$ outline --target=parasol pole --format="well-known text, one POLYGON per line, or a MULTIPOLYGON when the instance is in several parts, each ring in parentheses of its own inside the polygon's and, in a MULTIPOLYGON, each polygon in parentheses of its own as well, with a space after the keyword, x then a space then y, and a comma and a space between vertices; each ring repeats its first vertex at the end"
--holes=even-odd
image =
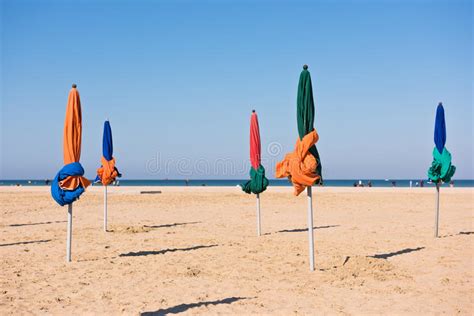
POLYGON ((72 229, 72 210, 73 208, 72 203, 70 204, 68 204, 68 217, 67 236, 67 251, 66 260, 67 262, 71 262, 71 249, 72 229))
MULTIPOLYGON (((107 185, 104 185, 104 232, 107 232, 107 185)), ((108 119, 110 118, 106 117, 106 122, 110 120, 108 119)))
POLYGON ((107 185, 104 185, 104 232, 107 232, 107 185))
POLYGON ((436 205, 435 222, 434 235, 436 239, 438 237, 438 233, 439 217, 439 207, 440 189, 440 183, 439 180, 436 184, 436 205))
POLYGON ((259 194, 256 194, 257 213, 257 236, 261 236, 261 224, 260 207, 260 198, 259 194))
POLYGON ((309 248, 309 253, 310 267, 310 271, 314 271, 314 246, 313 225, 313 217, 312 196, 312 186, 308 186, 307 188, 308 204, 308 226, 309 248))

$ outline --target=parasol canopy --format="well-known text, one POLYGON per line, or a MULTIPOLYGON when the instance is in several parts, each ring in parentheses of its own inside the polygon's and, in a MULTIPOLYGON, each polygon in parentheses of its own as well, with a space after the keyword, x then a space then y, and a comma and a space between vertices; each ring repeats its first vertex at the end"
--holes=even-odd
POLYGON ((242 190, 249 194, 251 193, 258 194, 266 190, 269 183, 268 179, 265 176, 265 170, 261 163, 261 147, 259 127, 257 115, 253 109, 250 122, 250 158, 251 166, 249 174, 250 174, 250 180, 243 184, 242 185, 242 190))
POLYGON ((79 162, 81 153, 82 124, 81 105, 79 93, 74 84, 69 93, 64 127, 63 142, 63 153, 64 167, 58 173, 53 180, 51 188, 51 193, 53 198, 58 204, 62 206, 73 203, 84 192, 85 188, 90 185, 90 181, 83 177, 84 173, 84 169, 79 162))
POLYGON ((454 174, 456 169, 456 167, 450 163, 452 158, 450 152, 445 148, 446 140, 446 132, 445 115, 444 108, 441 102, 440 102, 437 107, 435 122, 434 135, 434 140, 435 146, 433 150, 433 161, 431 166, 428 171, 428 176, 430 180, 436 183, 440 182, 449 182, 454 174))
POLYGON ((111 160, 113 157, 113 146, 112 133, 110 123, 107 119, 104 123, 103 138, 103 147, 102 145, 103 151, 103 157, 107 160, 111 160))
POLYGON ((442 104, 443 103, 439 103, 437 107, 435 122, 434 135, 434 140, 436 147, 436 148, 440 154, 442 154, 446 141, 446 130, 445 117, 444 108, 442 104))
POLYGON ((103 138, 103 145, 102 147, 103 155, 101 159, 101 167, 97 169, 97 176, 96 180, 100 181, 104 185, 108 185, 114 181, 118 177, 122 177, 118 170, 115 166, 115 159, 113 156, 113 146, 112 133, 110 123, 107 119, 104 123, 103 138))
POLYGON ((276 178, 288 177, 293 184, 295 189, 294 194, 299 195, 307 187, 323 181, 321 175, 322 169, 319 154, 315 145, 319 138, 319 136, 314 128, 314 103, 312 85, 310 73, 307 69, 307 65, 304 65, 299 80, 297 100, 297 118, 299 139, 298 137, 294 151, 286 155, 284 160, 277 163, 276 170, 276 178))

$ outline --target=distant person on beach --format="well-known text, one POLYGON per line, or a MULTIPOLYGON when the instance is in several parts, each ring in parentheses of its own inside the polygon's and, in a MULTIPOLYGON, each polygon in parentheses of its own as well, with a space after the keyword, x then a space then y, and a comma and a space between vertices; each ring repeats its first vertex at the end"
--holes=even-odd
POLYGON ((450 188, 451 187, 454 187, 454 182, 452 179, 449 183, 450 188))
POLYGON ((353 185, 353 187, 357 187, 357 182, 354 182, 353 185))
POLYGON ((392 187, 396 187, 396 181, 392 181, 391 184, 392 182, 392 187))
POLYGON ((372 183, 371 180, 368 180, 368 184, 367 182, 368 187, 372 187, 372 183))
POLYGON ((424 180, 420 180, 420 187, 424 187, 424 180))

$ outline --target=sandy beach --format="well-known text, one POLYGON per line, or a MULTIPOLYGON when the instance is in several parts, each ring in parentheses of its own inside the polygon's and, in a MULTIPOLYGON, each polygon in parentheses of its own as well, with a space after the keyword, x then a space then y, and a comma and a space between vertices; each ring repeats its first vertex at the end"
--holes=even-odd
POLYGON ((263 237, 256 237, 255 196, 246 195, 234 187, 109 187, 109 233, 102 231, 103 206, 102 187, 91 187, 74 206, 72 263, 65 262, 67 207, 61 208, 51 199, 48 187, 0 187, 0 259, 0 314, 118 314, 137 315, 141 313, 238 314, 450 314, 473 315, 473 288, 474 188, 442 188, 439 239, 433 238, 435 190, 431 188, 314 188, 315 272, 309 272, 306 221, 307 196, 293 197, 291 187, 271 188, 261 195, 263 237), (162 190, 161 194, 139 194, 143 190, 162 190))

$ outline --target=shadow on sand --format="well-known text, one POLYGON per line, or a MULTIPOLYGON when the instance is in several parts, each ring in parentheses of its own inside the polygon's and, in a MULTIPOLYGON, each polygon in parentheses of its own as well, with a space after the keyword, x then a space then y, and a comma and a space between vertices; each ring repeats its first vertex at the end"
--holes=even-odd
POLYGON ((7 225, 10 227, 16 227, 27 226, 42 225, 51 224, 60 223, 64 223, 68 221, 49 221, 47 222, 29 223, 15 224, 7 225))
POLYGON ((212 301, 198 302, 200 303, 182 304, 178 305, 165 309, 160 309, 156 311, 150 312, 144 312, 139 315, 143 316, 158 316, 172 314, 176 314, 184 312, 190 309, 203 306, 216 305, 227 304, 231 304, 237 301, 247 299, 249 299, 245 297, 231 297, 220 300, 212 301))
POLYGON ((188 225, 197 224, 202 223, 200 222, 185 222, 181 223, 166 224, 160 225, 144 225, 144 227, 149 228, 155 229, 162 228, 168 228, 172 227, 188 225))
POLYGON ((93 258, 87 259, 78 259, 77 262, 92 262, 102 260, 112 260, 117 258, 116 256, 112 256, 112 257, 93 258))
POLYGON ((21 245, 37 243, 44 243, 52 241, 50 239, 48 240, 44 240, 28 241, 20 242, 5 244, 0 244, 0 247, 8 246, 21 245))
POLYGON ((187 248, 174 248, 164 249, 157 251, 146 251, 132 252, 120 254, 119 257, 126 257, 130 256, 133 257, 138 256, 159 255, 164 254, 170 252, 185 251, 189 251, 206 248, 210 248, 218 246, 219 245, 198 245, 200 246, 196 246, 187 248))
MULTIPOLYGON (((275 232, 276 233, 286 233, 303 232, 307 232, 308 230, 308 228, 302 228, 298 229, 282 230, 275 232)), ((319 229, 323 229, 337 227, 341 226, 339 225, 327 225, 325 226, 317 226, 313 227, 314 230, 319 229)))
POLYGON ((461 235, 473 235, 474 233, 474 231, 462 231, 457 234, 451 234, 447 235, 439 236, 439 238, 444 238, 456 236, 461 235))
MULTIPOLYGON (((383 259, 387 259, 391 257, 403 254, 421 250, 425 248, 426 247, 419 247, 415 248, 408 248, 404 249, 394 252, 383 254, 376 254, 371 256, 367 256, 367 258, 383 259)), ((324 272, 327 271, 343 267, 348 263, 351 258, 351 256, 346 256, 343 262, 340 266, 338 265, 334 265, 328 268, 321 268, 318 270, 324 272)))
POLYGON ((419 247, 415 248, 408 248, 404 249, 394 252, 383 254, 376 254, 372 256, 367 256, 369 257, 379 259, 387 259, 391 257, 412 252, 419 251, 425 248, 426 247, 419 247))

